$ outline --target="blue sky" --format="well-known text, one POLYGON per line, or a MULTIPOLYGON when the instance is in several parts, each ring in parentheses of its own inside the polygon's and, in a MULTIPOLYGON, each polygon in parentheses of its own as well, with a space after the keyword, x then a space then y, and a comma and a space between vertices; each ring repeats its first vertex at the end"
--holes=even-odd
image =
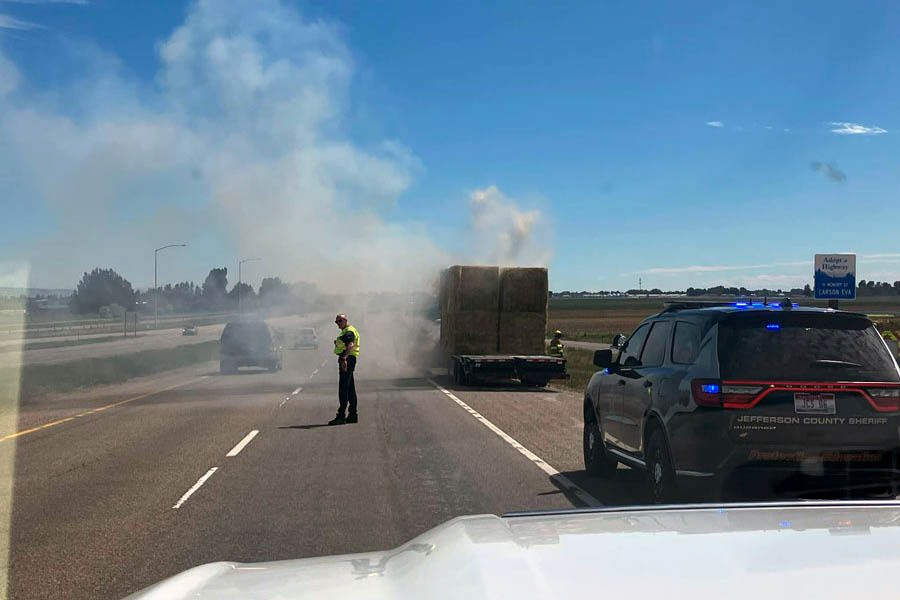
POLYGON ((154 246, 189 238, 189 248, 165 259, 165 279, 199 279, 218 263, 234 268, 239 256, 264 254, 250 281, 269 274, 336 283, 335 271, 354 271, 369 287, 415 285, 435 266, 463 259, 549 265, 553 289, 627 289, 641 276, 646 286, 668 289, 716 284, 789 287, 811 281, 813 253, 857 252, 859 279, 900 280, 896 222, 898 163, 896 100, 900 91, 898 13, 893 2, 845 3, 565 3, 265 2, 184 3, 0 2, 0 56, 18 74, 15 88, 0 96, 7 124, 0 131, 0 187, 9 218, 0 224, 0 247, 12 272, 25 263, 33 285, 71 287, 81 272, 104 260, 139 286, 153 282, 147 258, 154 246), (302 124, 291 135, 270 131, 272 113, 302 124), (336 250, 333 240, 350 232, 352 248, 336 250), (283 63, 294 67, 290 78, 279 79, 283 63), (180 52, 179 29, 191 52, 180 52), (264 71, 246 66, 260 56, 264 71), (297 35, 279 29, 289 22, 297 35))

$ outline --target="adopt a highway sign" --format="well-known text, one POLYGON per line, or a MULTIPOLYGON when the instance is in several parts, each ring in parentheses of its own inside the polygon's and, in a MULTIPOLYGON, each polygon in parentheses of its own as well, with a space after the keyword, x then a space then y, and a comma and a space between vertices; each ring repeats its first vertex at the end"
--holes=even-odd
POLYGON ((814 298, 827 299, 843 299, 847 300, 856 298, 856 254, 815 254, 814 298))

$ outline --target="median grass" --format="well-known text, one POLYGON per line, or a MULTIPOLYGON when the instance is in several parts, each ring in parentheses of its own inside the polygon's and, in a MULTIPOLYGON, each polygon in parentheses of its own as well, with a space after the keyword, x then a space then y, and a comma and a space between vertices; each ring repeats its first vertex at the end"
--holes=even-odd
MULTIPOLYGON (((88 344, 102 343, 126 339, 121 335, 108 336, 92 338, 71 339, 41 342, 27 342, 21 345, 8 345, 0 348, 0 352, 14 352, 76 346, 88 344)), ((133 336, 129 336, 127 339, 134 339, 133 336)))
POLYGON ((594 351, 590 350, 571 348, 566 348, 567 369, 571 379, 560 381, 564 386, 580 393, 583 393, 591 377, 599 370, 593 363, 593 359, 594 351))
MULTIPOLYGON (((19 396, 23 397, 52 392, 64 392, 104 384, 120 383, 134 377, 143 376, 219 359, 219 342, 215 340, 196 344, 184 345, 164 349, 148 350, 115 356, 77 359, 66 363, 25 365, 21 367, 19 396)), ((0 382, 15 382, 15 368, 0 369, 0 382)))

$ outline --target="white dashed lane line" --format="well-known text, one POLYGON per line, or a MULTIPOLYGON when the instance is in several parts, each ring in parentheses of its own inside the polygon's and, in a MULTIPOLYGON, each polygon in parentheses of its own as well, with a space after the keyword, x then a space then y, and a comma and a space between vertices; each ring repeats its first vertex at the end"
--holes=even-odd
POLYGON ((179 509, 190 497, 193 494, 205 483, 218 468, 219 467, 212 467, 180 498, 176 504, 171 507, 174 509, 179 509))
POLYGON ((290 394, 293 395, 297 395, 301 390, 302 392, 302 387, 298 387, 290 394))
POLYGON ((575 496, 586 505, 592 507, 602 506, 602 503, 550 465, 469 406, 448 390, 429 379, 429 383, 451 399, 498 436, 532 462, 548 475, 560 486, 575 496))
POLYGON ((250 442, 259 432, 259 430, 252 430, 236 445, 226 454, 226 457, 233 457, 238 455, 250 442))
POLYGON ((320 369, 324 368, 327 364, 327 360, 326 360, 318 367, 314 370, 310 376, 310 379, 320 371, 320 369))

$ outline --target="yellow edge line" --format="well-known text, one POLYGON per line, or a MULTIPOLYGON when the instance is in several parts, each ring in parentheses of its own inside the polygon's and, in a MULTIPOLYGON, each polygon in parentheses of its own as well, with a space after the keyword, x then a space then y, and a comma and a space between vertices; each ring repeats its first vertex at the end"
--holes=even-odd
POLYGON ((5 436, 0 438, 0 442, 5 441, 64 423, 75 419, 138 400, 197 382, 206 378, 206 376, 202 376, 182 383, 176 384, 157 390, 143 394, 124 400, 89 410, 71 417, 65 418, 5 436))

